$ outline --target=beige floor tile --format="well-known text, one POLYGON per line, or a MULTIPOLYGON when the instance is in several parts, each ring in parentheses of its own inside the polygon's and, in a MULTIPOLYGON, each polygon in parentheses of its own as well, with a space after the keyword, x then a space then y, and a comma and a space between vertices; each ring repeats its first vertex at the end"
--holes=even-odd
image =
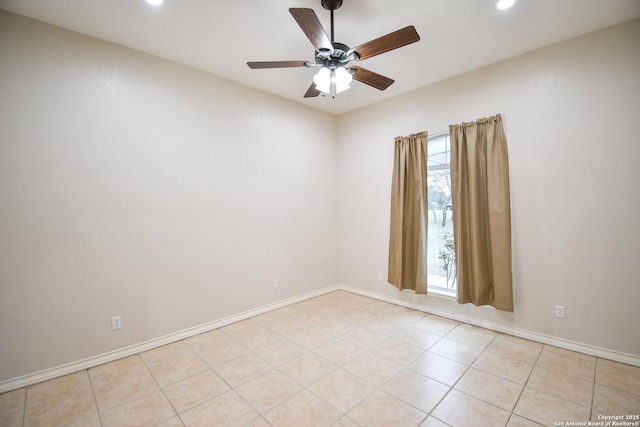
POLYGON ((317 328, 313 328, 305 333, 298 334, 290 338, 290 340, 308 350, 312 350, 336 338, 329 333, 317 328))
POLYGON ((373 314, 378 317, 384 316, 394 312, 400 308, 397 305, 377 300, 372 300, 371 302, 358 308, 360 312, 373 314))
POLYGON ((280 325, 297 321, 288 314, 287 314, 286 310, 280 309, 276 309, 253 317, 250 319, 261 325, 267 327, 271 329, 271 326, 280 325))
POLYGON ((177 412, 179 414, 188 410, 229 390, 230 388, 217 374, 210 370, 207 370, 163 389, 165 394, 177 412))
POLYGON ((272 427, 270 423, 269 423, 262 417, 257 417, 245 425, 245 427, 272 427))
POLYGON ((315 324, 316 327, 336 337, 340 337, 350 332, 359 327, 360 326, 347 320, 339 317, 337 318, 332 318, 320 323, 315 324))
POLYGON ((305 353, 299 357, 288 362, 278 367, 278 369, 303 386, 307 387, 337 369, 337 366, 325 359, 313 353, 305 353))
POLYGON ((137 398, 130 400, 123 404, 101 413, 102 427, 151 426, 166 421, 177 415, 161 391, 156 391, 137 398))
POLYGON ((246 319, 221 327, 220 331, 239 341, 252 337, 268 331, 268 329, 261 325, 257 322, 252 319, 246 319))
POLYGON ((378 318, 378 316, 374 314, 366 312, 354 310, 355 311, 349 311, 344 314, 340 316, 341 319, 361 326, 366 324, 378 318))
POLYGON ((29 427, 33 426, 52 427, 58 427, 66 426, 89 419, 92 417, 97 417, 97 412, 95 408, 90 408, 86 405, 74 403, 67 403, 60 406, 40 406, 32 408, 25 413, 24 420, 24 426, 29 427))
POLYGON ((239 395, 243 397, 255 410, 262 414, 291 397, 303 389, 301 385, 291 379, 279 371, 272 370, 249 381, 235 389, 239 395))
POLYGON ((336 423, 332 424, 331 427, 361 427, 361 426, 347 416, 343 416, 343 417, 339 419, 336 423))
POLYGON ((516 337, 503 334, 499 334, 487 348, 488 351, 495 353, 504 357, 508 357, 529 364, 535 364, 542 350, 543 346, 542 344, 516 337))
POLYGON ((596 361, 596 357, 587 358, 575 356, 579 353, 571 354, 574 352, 560 352, 551 350, 547 345, 541 353, 537 362, 536 366, 561 374, 575 377, 592 382, 593 382, 595 377, 596 361))
POLYGON ((259 414, 254 410, 235 392, 231 390, 192 409, 180 415, 180 417, 186 427, 200 427, 205 426, 228 427, 238 427, 243 426, 252 420, 258 417, 259 414))
POLYGON ((260 324, 277 333, 287 338, 311 331, 312 327, 298 320, 287 317, 285 318, 282 317, 274 319, 257 320, 260 324))
POLYGON ((209 367, 201 358, 191 355, 191 357, 182 356, 174 360, 168 360, 158 365, 151 367, 150 371, 160 386, 165 387, 209 369, 209 367))
POLYGON ((382 387, 383 390, 401 400, 417 408, 426 413, 429 413, 445 395, 450 389, 450 387, 409 369, 404 369, 382 387))
POLYGON ((443 338, 431 347, 430 347, 428 351, 458 362, 467 365, 471 365, 476 360, 483 350, 480 348, 445 338, 443 338))
POLYGON ((21 427, 23 422, 24 409, 25 405, 26 388, 22 388, 13 391, 0 394, 0 426, 13 427, 21 427))
POLYGON ((250 353, 239 357, 231 361, 215 367, 214 371, 224 380, 233 387, 236 387, 274 368, 268 363, 252 353, 250 353))
POLYGON ((237 337, 232 337, 235 339, 241 344, 254 351, 269 345, 278 340, 283 338, 280 335, 266 328, 262 327, 263 331, 257 332, 252 332, 240 335, 237 337))
POLYGON ((102 427, 102 425, 98 415, 97 412, 91 416, 90 417, 79 420, 70 424, 66 424, 65 427, 102 427))
POLYGON ((307 391, 302 392, 282 403, 265 414, 264 418, 274 427, 324 426, 331 426, 336 421, 342 417, 341 413, 326 402, 307 391))
POLYGON ((147 371, 131 375, 127 375, 117 379, 112 378, 107 382, 94 382, 92 377, 92 384, 97 405, 100 412, 102 412, 120 405, 128 401, 130 401, 159 390, 159 387, 150 373, 147 371))
POLYGON ((336 365, 341 366, 351 361, 365 352, 365 349, 340 338, 337 338, 320 346, 313 350, 314 353, 328 360, 336 365))
POLYGON ((590 408, 544 393, 525 387, 514 411, 515 414, 544 425, 554 425, 554 422, 563 422, 568 420, 575 421, 588 421, 590 414, 590 408))
POLYGON ((640 414, 640 395, 629 393, 623 391, 610 388, 597 384, 595 386, 594 395, 593 408, 604 413, 615 415, 636 415, 640 414))
POLYGON ((86 371, 81 371, 76 373, 57 378, 27 387, 24 417, 24 426, 60 426, 70 424, 97 415, 96 406, 88 376, 86 371))
POLYGON ((486 351, 481 354, 473 365, 474 368, 479 369, 483 371, 520 384, 524 385, 527 381, 532 371, 534 365, 518 361, 512 358, 504 357, 492 352, 486 351))
POLYGON ((541 427, 542 425, 514 414, 513 413, 507 425, 507 427, 541 427))
POLYGON ((359 307, 363 306, 375 300, 374 299, 360 295, 354 294, 347 291, 339 291, 340 295, 340 299, 334 302, 333 303, 342 305, 350 309, 355 309, 359 307))
POLYGON ((398 322, 402 323, 406 325, 411 325, 422 318, 426 316, 426 313, 419 311, 403 307, 401 307, 397 310, 389 313, 384 316, 379 320, 385 321, 389 321, 398 322))
POLYGON ((409 326, 403 325, 401 329, 399 329, 393 338, 406 343, 417 347, 426 350, 438 342, 443 337, 409 326))
POLYGON ((338 369, 309 387, 308 390, 343 413, 348 412, 376 389, 374 386, 342 369, 338 369))
POLYGON ((297 314, 297 319, 310 325, 314 325, 321 324, 331 319, 337 318, 341 316, 347 312, 347 308, 327 307, 323 307, 309 307, 308 309, 301 311, 297 314))
POLYGON ((451 386, 461 377, 468 368, 468 366, 429 352, 425 352, 407 367, 445 384, 451 386))
POLYGON ((593 356, 578 352, 549 345, 544 345, 544 351, 550 351, 563 354, 572 356, 573 357, 579 358, 587 360, 592 360, 596 358, 593 356))
POLYGON ((596 377, 595 383, 614 389, 617 389, 629 393, 640 394, 640 367, 629 365, 598 358, 597 362, 596 377))
POLYGON ((373 347, 379 344, 387 339, 387 337, 383 335, 363 327, 360 327, 348 333, 343 336, 342 339, 366 349, 373 347))
POLYGON ((431 415, 454 427, 463 427, 480 425, 496 427, 505 426, 510 416, 509 412, 453 389, 432 412, 431 415))
POLYGON ((527 383, 527 387, 565 399, 581 405, 591 407, 592 401, 594 383, 580 379, 576 377, 565 375, 536 366, 533 371, 527 383))
POLYGON ((380 356, 367 352, 357 357, 350 362, 344 365, 343 369, 378 387, 382 386, 386 382, 403 369, 403 365, 397 364, 380 356))
POLYGON ((93 386, 106 384, 112 381, 120 382, 123 377, 148 373, 148 370, 139 355, 136 355, 124 358, 95 367, 87 370, 93 386))
POLYGON ((424 420, 427 414, 388 394, 382 391, 377 391, 359 404, 347 414, 352 419, 361 425, 371 427, 396 427, 401 425, 406 426, 417 426, 424 420))
POLYGON ((474 397, 511 412, 517 402, 524 385, 512 382, 484 372, 471 367, 458 382, 455 386, 455 389, 463 392, 474 397))
POLYGON ((192 358, 194 355, 191 349, 183 342, 179 341, 174 343, 163 346, 147 351, 140 353, 140 357, 148 368, 163 364, 169 362, 174 362, 177 360, 184 360, 192 358))
POLYGON ((376 354, 401 365, 405 366, 410 363, 422 354, 424 350, 397 340, 389 338, 371 349, 370 352, 376 354))
POLYGON ((196 335, 192 337, 183 340, 184 343, 196 354, 210 347, 223 347, 231 343, 238 343, 233 339, 219 329, 216 329, 211 331, 196 335))
POLYGON ((184 425, 178 416, 171 418, 170 419, 155 425, 154 427, 184 427, 184 425))
POLYGON ((307 352, 307 350, 301 346, 291 341, 284 339, 280 339, 275 343, 267 346, 255 351, 256 355, 260 357, 275 366, 279 366, 307 352))
POLYGON ((445 319, 441 317, 430 315, 426 315, 428 316, 423 317, 412 324, 413 327, 441 336, 445 336, 455 328, 459 323, 451 320, 445 319))
POLYGON ((247 347, 228 337, 224 337, 229 341, 220 340, 220 344, 212 346, 205 347, 199 350, 197 354, 207 365, 213 368, 245 355, 251 351, 247 347))
POLYGON ((445 337, 451 340, 467 344, 484 349, 493 341, 498 334, 495 332, 485 329, 465 324, 461 324, 449 332, 445 337))
POLYGON ((383 317, 375 320, 366 324, 365 327, 368 329, 383 335, 388 338, 396 338, 408 325, 401 323, 403 322, 391 320, 387 317, 383 317))
POLYGON ((431 416, 429 416, 421 423, 419 427, 451 427, 447 424, 446 424, 439 420, 431 416))

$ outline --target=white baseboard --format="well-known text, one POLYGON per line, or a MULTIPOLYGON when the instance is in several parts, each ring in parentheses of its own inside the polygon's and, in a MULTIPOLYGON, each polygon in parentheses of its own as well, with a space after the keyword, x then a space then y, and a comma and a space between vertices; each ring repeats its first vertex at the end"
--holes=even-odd
POLYGON ((343 285, 339 285, 335 288, 391 303, 413 309, 447 318, 498 332, 503 333, 578 352, 610 360, 640 367, 640 356, 599 347, 564 339, 519 328, 499 325, 487 322, 458 313, 422 305, 412 304, 398 299, 375 293, 343 285))
POLYGON ((149 350, 206 332, 252 317, 299 302, 325 294, 339 289, 338 286, 330 286, 325 288, 263 306, 217 320, 144 342, 85 359, 81 360, 0 382, 0 393, 9 391, 90 368, 149 350))
POLYGON ((315 291, 283 300, 204 324, 141 343, 85 359, 0 382, 0 393, 9 391, 93 367, 178 341, 283 307, 328 293, 337 290, 342 290, 409 308, 511 335, 611 360, 636 366, 640 366, 640 356, 625 353, 559 338, 522 329, 492 324, 460 314, 436 308, 421 305, 413 304, 383 295, 343 285, 334 285, 315 291))

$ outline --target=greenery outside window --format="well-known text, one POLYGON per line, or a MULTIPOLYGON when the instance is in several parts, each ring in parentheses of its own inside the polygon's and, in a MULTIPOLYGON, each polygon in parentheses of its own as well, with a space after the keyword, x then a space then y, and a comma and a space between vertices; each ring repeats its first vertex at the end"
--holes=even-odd
POLYGON ((427 286, 429 291, 453 296, 457 295, 456 273, 453 226, 453 218, 450 165, 450 138, 448 133, 441 133, 428 137, 427 162, 428 204, 429 213, 427 262, 428 268, 427 286))

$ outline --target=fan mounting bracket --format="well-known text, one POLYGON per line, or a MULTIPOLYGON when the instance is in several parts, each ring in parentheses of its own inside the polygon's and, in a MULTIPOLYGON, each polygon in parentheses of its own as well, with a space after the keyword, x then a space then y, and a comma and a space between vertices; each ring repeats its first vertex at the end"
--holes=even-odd
POLYGON ((336 10, 340 8, 343 2, 343 0, 321 0, 321 3, 322 7, 326 9, 331 11, 336 10))

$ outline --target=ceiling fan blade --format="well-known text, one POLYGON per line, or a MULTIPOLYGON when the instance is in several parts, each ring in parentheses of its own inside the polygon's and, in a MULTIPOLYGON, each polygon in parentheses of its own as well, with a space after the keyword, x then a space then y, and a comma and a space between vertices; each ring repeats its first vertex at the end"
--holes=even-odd
POLYGON ((304 96, 304 98, 308 98, 315 97, 319 96, 321 92, 320 91, 316 89, 316 85, 315 82, 312 82, 310 86, 306 92, 304 96))
POLYGON ((329 38, 326 33, 313 9, 307 8, 290 8, 289 10, 291 14, 297 22, 309 40, 317 51, 333 52, 333 47, 329 38))
POLYGON ((280 68, 295 67, 303 67, 307 65, 307 61, 266 61, 264 62, 247 62, 247 65, 252 69, 280 68))
POLYGON ((350 68, 356 71, 355 72, 352 77, 356 80, 380 90, 384 90, 394 83, 394 80, 358 66, 351 66, 350 68))
POLYGON ((358 46, 350 50, 348 54, 355 52, 361 60, 369 58, 410 44, 419 41, 420 37, 416 31, 414 26, 408 26, 406 27, 391 33, 358 46))

